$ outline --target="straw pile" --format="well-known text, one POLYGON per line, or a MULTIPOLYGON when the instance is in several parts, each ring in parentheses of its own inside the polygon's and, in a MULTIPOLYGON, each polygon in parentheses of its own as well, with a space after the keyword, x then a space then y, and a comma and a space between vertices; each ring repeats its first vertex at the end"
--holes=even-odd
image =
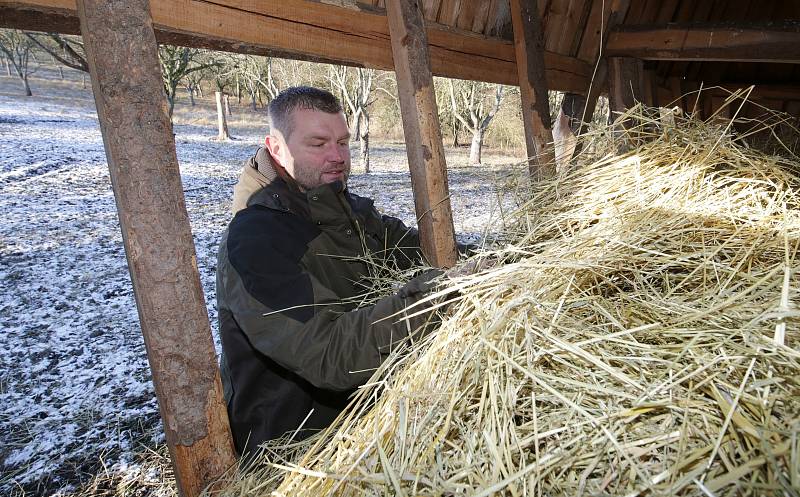
POLYGON ((597 143, 585 145, 586 164, 536 187, 510 226, 516 241, 502 252, 507 264, 450 282, 462 295, 449 307, 440 331, 385 364, 332 429, 307 445, 267 449, 261 470, 240 476, 225 492, 232 495, 318 496, 323 495, 571 495, 797 495, 800 487, 800 315, 794 306, 798 298, 797 252, 800 247, 800 162, 758 153, 736 143, 724 128, 681 120, 668 129, 643 126, 657 137, 622 155, 604 156, 597 143))

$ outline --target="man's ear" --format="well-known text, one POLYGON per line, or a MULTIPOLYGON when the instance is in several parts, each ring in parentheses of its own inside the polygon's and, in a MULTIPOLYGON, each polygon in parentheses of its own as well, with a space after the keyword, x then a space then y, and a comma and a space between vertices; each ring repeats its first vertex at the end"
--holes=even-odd
POLYGON ((273 161, 283 167, 282 161, 280 160, 280 156, 283 152, 282 147, 284 146, 281 139, 274 135, 270 134, 265 137, 265 146, 271 157, 273 161))

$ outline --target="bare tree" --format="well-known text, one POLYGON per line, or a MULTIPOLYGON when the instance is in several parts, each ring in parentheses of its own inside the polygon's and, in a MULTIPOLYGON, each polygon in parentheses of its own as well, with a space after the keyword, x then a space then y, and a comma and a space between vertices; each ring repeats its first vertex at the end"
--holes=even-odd
POLYGON ((345 104, 350 121, 351 134, 359 140, 361 161, 366 173, 370 173, 369 138, 370 122, 369 107, 373 100, 372 94, 376 72, 374 69, 352 68, 341 66, 331 66, 329 77, 331 86, 340 93, 342 100, 345 104))
POLYGON ((271 101, 280 91, 280 85, 274 69, 274 59, 271 57, 267 57, 248 55, 238 57, 238 70, 245 88, 250 95, 252 107, 255 111, 262 92, 266 94, 271 101))
POLYGON ((228 140, 232 139, 227 126, 226 107, 227 88, 233 84, 236 72, 238 70, 235 56, 218 53, 214 53, 212 57, 206 66, 210 78, 214 83, 217 108, 218 136, 218 140, 228 140))
POLYGON ((17 74, 23 86, 26 96, 32 96, 32 92, 28 80, 29 75, 33 72, 29 67, 29 61, 32 55, 33 42, 19 30, 4 29, 0 31, 0 49, 17 74))
POLYGON ((168 45, 159 45, 159 57, 161 65, 163 81, 169 104, 169 116, 171 117, 174 109, 176 90, 181 81, 188 75, 194 72, 200 71, 215 63, 211 62, 204 64, 197 61, 200 50, 183 47, 179 47, 168 45))
POLYGON ((490 95, 490 85, 482 82, 468 81, 456 81, 449 79, 448 84, 452 113, 462 126, 473 134, 472 139, 469 159, 471 164, 480 164, 482 148, 485 133, 499 109, 504 97, 505 86, 498 84, 494 85, 493 95, 490 95))
POLYGON ((87 73, 89 72, 88 64, 82 42, 80 37, 74 36, 64 36, 54 33, 25 33, 27 37, 33 41, 36 45, 48 54, 55 60, 67 67, 87 73))

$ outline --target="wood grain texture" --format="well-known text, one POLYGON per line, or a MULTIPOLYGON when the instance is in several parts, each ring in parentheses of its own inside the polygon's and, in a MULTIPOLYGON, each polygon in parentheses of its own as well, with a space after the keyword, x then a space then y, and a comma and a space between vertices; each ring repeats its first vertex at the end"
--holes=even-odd
POLYGON ((688 25, 646 26, 629 26, 611 33, 606 49, 609 56, 635 57, 647 60, 656 60, 689 61, 693 60, 739 62, 767 62, 796 64, 800 63, 800 21, 785 21, 757 25, 741 23, 737 24, 688 25))
MULTIPOLYGON (((265 2, 258 0, 156 0, 151 5, 154 24, 159 42, 221 50, 392 70, 392 56, 386 14, 381 12, 345 9, 341 7, 300 0, 284 0, 280 2, 265 2)), ((518 83, 513 42, 434 24, 426 25, 432 71, 434 75, 513 85, 518 83)), ((40 17, 59 15, 47 26, 58 32, 64 32, 58 23, 75 16, 75 0, 28 0, 18 1, 0 0, 0 26, 24 28, 30 25, 41 25, 40 17)), ((546 53, 548 85, 554 89, 583 93, 587 91, 591 67, 578 59, 554 53, 546 53)), ((501 4, 497 3, 496 18, 503 18, 501 4)), ((74 31, 75 23, 63 22, 64 26, 74 31)))
POLYGON ((432 266, 444 268, 453 266, 457 260, 457 254, 445 159, 432 76, 428 55, 428 46, 422 13, 414 0, 396 0, 389 3, 387 11, 405 139, 423 253, 432 266))
POLYGON ((78 10, 97 109, 112 181, 128 264, 159 406, 180 492, 184 496, 196 496, 209 483, 234 464, 235 457, 213 344, 181 182, 172 129, 159 68, 156 41, 147 0, 116 1, 78 0, 78 10))
POLYGON ((516 56, 522 105, 522 111, 529 167, 532 178, 543 178, 554 174, 554 157, 552 127, 549 113, 548 90, 544 72, 544 43, 541 20, 538 11, 537 0, 511 0, 510 4, 514 31, 516 56))

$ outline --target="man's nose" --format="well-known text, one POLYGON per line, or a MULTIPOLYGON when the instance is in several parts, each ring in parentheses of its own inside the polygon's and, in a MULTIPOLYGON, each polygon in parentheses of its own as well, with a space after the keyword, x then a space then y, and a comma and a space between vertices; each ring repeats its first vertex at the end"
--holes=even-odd
POLYGON ((345 153, 343 150, 344 147, 339 146, 339 144, 335 143, 329 147, 327 159, 332 162, 344 162, 345 158, 345 153))

